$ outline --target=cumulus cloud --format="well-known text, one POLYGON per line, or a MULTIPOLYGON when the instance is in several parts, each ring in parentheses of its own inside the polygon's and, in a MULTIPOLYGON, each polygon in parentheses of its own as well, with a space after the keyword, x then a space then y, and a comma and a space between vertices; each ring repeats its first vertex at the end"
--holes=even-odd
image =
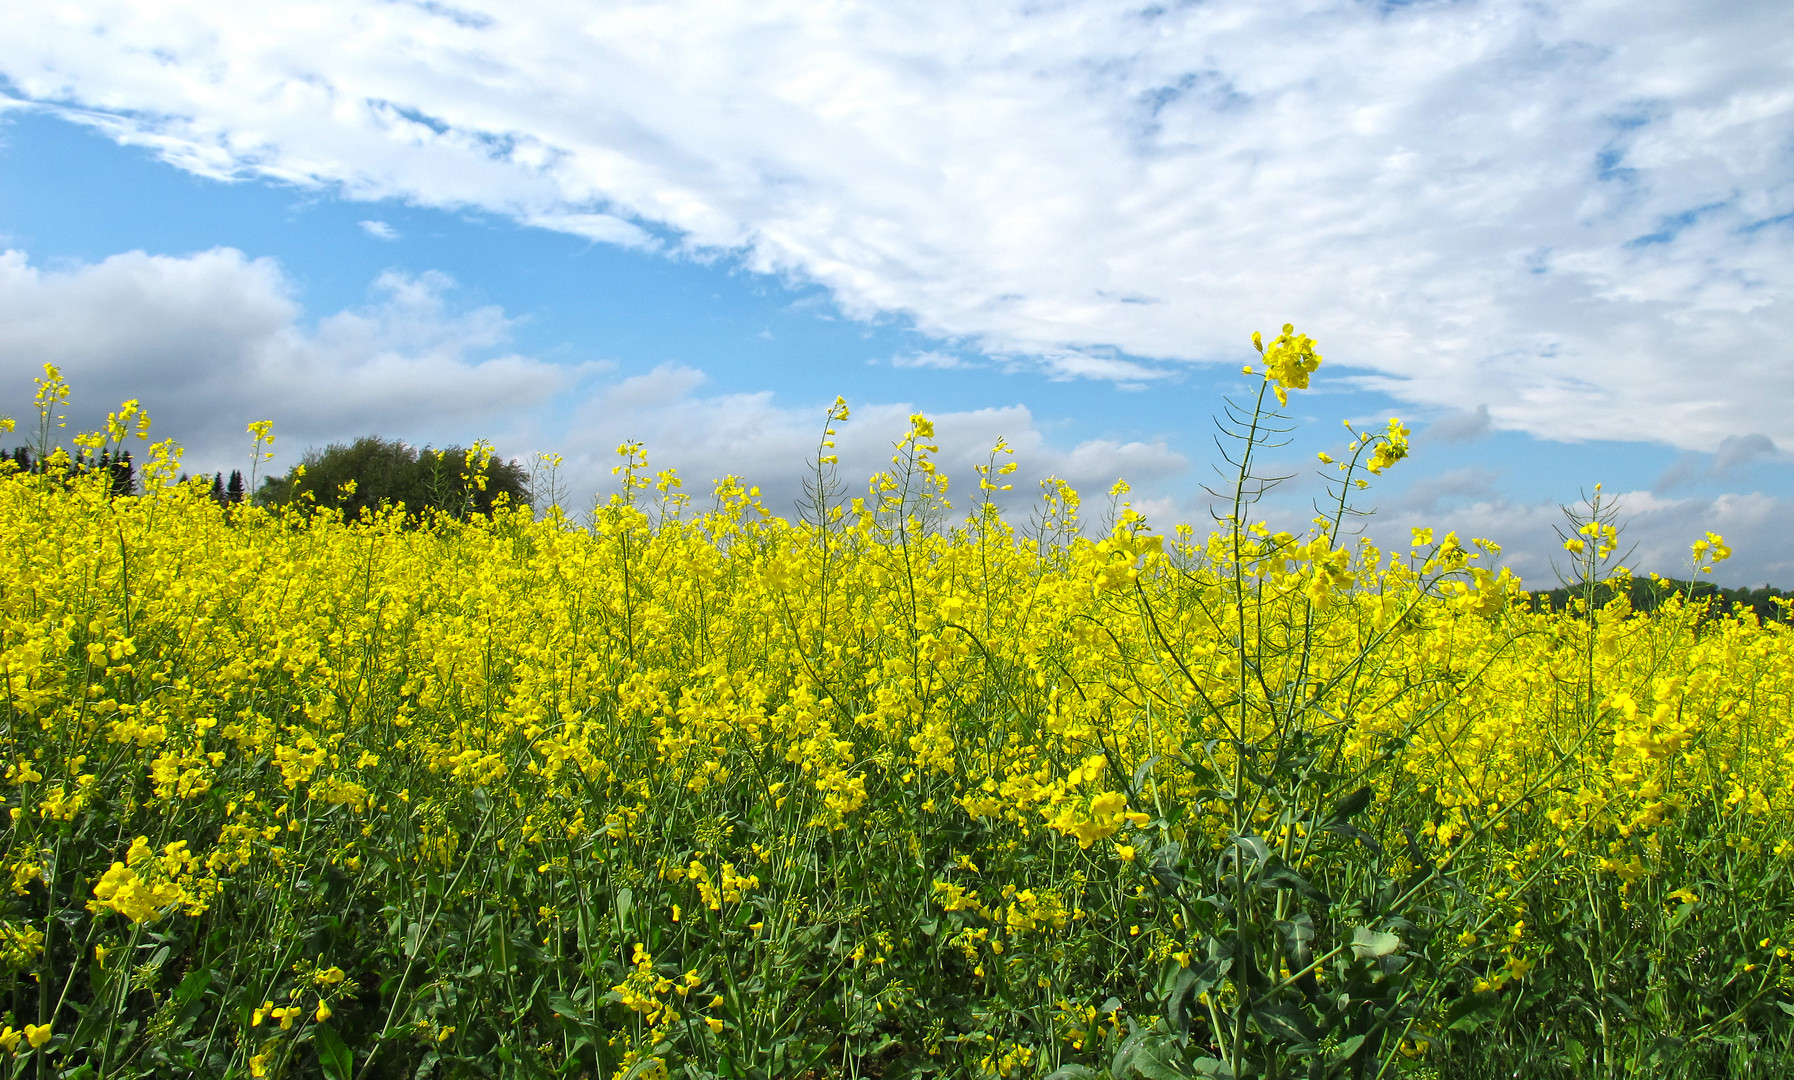
MULTIPOLYGON (((672 363, 596 390, 561 440, 572 491, 604 494, 616 488, 609 469, 616 463, 615 448, 628 440, 643 443, 653 469, 676 468, 690 493, 702 497, 719 477, 737 476, 761 488, 768 509, 792 516, 804 494, 804 477, 821 450, 826 400, 804 405, 780 402, 771 392, 704 395, 704 373, 672 363)), ((1011 448, 997 463, 1017 462, 1018 470, 1006 478, 1013 490, 996 498, 1015 521, 1039 493, 1039 483, 1049 475, 1067 481, 1094 506, 1117 480, 1126 479, 1139 491, 1134 504, 1166 526, 1179 518, 1178 492, 1190 463, 1163 440, 1092 439, 1062 448, 1043 431, 1028 408, 1018 405, 933 414, 940 471, 951 478, 950 500, 962 510, 977 490, 976 466, 987 464, 999 438, 1011 448)), ((850 420, 836 425, 835 447, 825 452, 839 456, 838 477, 846 497, 866 496, 868 477, 890 468, 894 443, 908 431, 914 403, 854 403, 850 420)))
POLYGON ((243 428, 251 419, 273 418, 282 449, 376 432, 447 441, 481 437, 597 373, 593 368, 554 365, 503 351, 511 321, 496 306, 454 311, 447 300, 454 284, 442 274, 384 275, 372 284, 369 304, 306 324, 290 283, 272 259, 251 259, 230 248, 181 257, 129 252, 68 269, 43 271, 17 250, 0 253, 0 384, 15 420, 29 410, 32 384, 46 362, 59 366, 74 390, 69 430, 94 428, 107 409, 128 397, 140 398, 157 424, 157 434, 181 440, 196 467, 227 469, 248 456, 243 428))
POLYGON ((412 5, 349 2, 149 5, 93 0, 78 6, 31 5, 9 19, 0 69, 17 94, 207 176, 253 175, 442 207, 478 207, 607 242, 702 258, 732 253, 753 269, 825 285, 848 314, 902 313, 925 332, 976 342, 1009 365, 1146 386, 1183 361, 1237 360, 1247 331, 1295 319, 1368 385, 1424 407, 1487 412, 1493 426, 1563 439, 1644 438, 1705 452, 1741 431, 1794 440, 1794 367, 1763 346, 1794 331, 1793 10, 1781 4, 1493 0, 1415 5, 1237 0, 1146 7, 1097 0, 966 5, 669 2, 412 5))
MULTIPOLYGON (((761 487, 768 507, 791 514, 801 496, 805 465, 817 455, 827 401, 782 400, 771 393, 707 393, 708 375, 691 365, 670 364, 620 377, 603 364, 559 365, 505 351, 512 320, 497 307, 456 307, 453 281, 438 273, 383 275, 372 283, 367 304, 310 321, 277 263, 219 249, 182 257, 124 253, 93 264, 45 271, 14 250, 0 254, 0 381, 12 416, 28 413, 31 382, 46 361, 59 365, 75 388, 70 431, 96 426, 104 411, 125 397, 142 397, 161 435, 181 439, 196 470, 230 469, 246 459, 245 423, 263 417, 274 419, 284 466, 305 446, 372 432, 441 444, 493 436, 508 453, 564 452, 566 481, 575 506, 613 487, 614 447, 629 440, 645 443, 655 469, 675 467, 700 502, 716 478, 736 474, 761 487)), ((976 469, 1001 437, 1020 465, 1002 502, 1013 521, 1021 521, 1043 478, 1057 475, 1083 492, 1089 519, 1099 521, 1105 494, 1118 478, 1131 482, 1130 499, 1163 529, 1186 519, 1204 523, 1206 503, 1190 500, 1191 463, 1163 439, 1089 439, 1067 447, 1052 437, 1023 405, 936 414, 939 467, 954 479, 953 497, 962 511, 976 489, 976 469)), ((1716 578, 1731 585, 1794 581, 1794 499, 1757 493, 1677 498, 1658 491, 1618 495, 1638 567, 1676 574, 1687 564, 1687 543, 1709 530, 1724 533, 1737 553, 1716 578)), ((1563 519, 1556 504, 1518 503, 1504 496, 1492 471, 1468 468, 1417 479, 1366 525, 1383 542, 1403 542, 1411 525, 1426 525, 1505 543, 1511 565, 1537 585, 1551 583, 1552 526, 1563 519)), ((917 406, 908 402, 858 402, 835 438, 845 494, 864 494, 866 477, 883 469, 917 406)), ((1774 454, 1766 439, 1741 437, 1701 466, 1722 476, 1774 454)), ((1320 491, 1312 469, 1292 462, 1295 477, 1279 496, 1291 506, 1320 491)))
MULTIPOLYGON (((1794 557, 1786 538, 1794 533, 1794 499, 1761 493, 1728 493, 1710 497, 1668 498, 1647 490, 1606 495, 1617 504, 1622 528, 1621 555, 1630 552, 1627 564, 1641 573, 1649 571, 1686 579, 1691 572, 1690 544, 1710 530, 1724 535, 1734 555, 1712 572, 1714 581, 1729 586, 1785 585, 1794 579, 1794 557)), ((1504 545, 1504 561, 1533 588, 1552 588, 1559 582, 1553 564, 1564 565, 1555 527, 1565 527, 1563 508, 1555 503, 1522 503, 1490 493, 1446 508, 1393 506, 1369 523, 1368 533, 1387 546, 1407 543, 1408 529, 1416 525, 1457 531, 1461 538, 1483 537, 1504 545)))
MULTIPOLYGON (((182 258, 129 252, 92 264, 44 271, 17 250, 0 253, 0 390, 8 404, 1 412, 29 420, 31 384, 46 362, 57 365, 74 389, 66 437, 98 426, 106 411, 127 397, 139 398, 156 423, 153 434, 182 442, 196 471, 227 470, 247 463, 249 420, 273 419, 282 469, 306 447, 371 433, 442 445, 492 437, 506 454, 558 451, 568 460, 563 478, 579 507, 595 493, 613 490, 614 447, 629 440, 645 443, 656 469, 675 467, 700 497, 720 477, 734 474, 762 487, 768 507, 790 514, 801 494, 805 468, 818 452, 826 403, 782 403, 769 392, 705 395, 706 373, 673 363, 618 378, 607 364, 560 365, 506 351, 512 321, 499 307, 456 308, 453 281, 441 273, 384 274, 371 284, 368 304, 309 321, 277 262, 218 248, 182 258)), ((939 414, 939 462, 963 495, 998 438, 1007 438, 1021 464, 1010 501, 1019 507, 1049 473, 1098 494, 1124 476, 1165 509, 1188 462, 1163 441, 1090 440, 1064 450, 1047 437, 1024 406, 939 414)), ((839 429, 842 482, 851 495, 865 494, 865 478, 884 468, 917 407, 910 403, 855 403, 855 417, 839 429)))

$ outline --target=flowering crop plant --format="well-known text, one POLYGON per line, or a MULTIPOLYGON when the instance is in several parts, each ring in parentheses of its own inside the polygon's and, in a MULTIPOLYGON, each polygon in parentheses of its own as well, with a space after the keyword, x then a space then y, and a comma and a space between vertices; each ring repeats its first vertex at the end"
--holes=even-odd
MULTIPOLYGON (((136 495, 64 451, 0 473, 0 758, 6 819, 0 846, 0 1067, 13 1076, 426 1077, 1265 1077, 1787 1075, 1794 1015, 1794 640, 1787 625, 1672 594, 1646 614, 1613 589, 1619 525, 1598 491, 1564 529, 1578 598, 1559 612, 1535 605, 1486 542, 1419 530, 1394 550, 1357 536, 1352 499, 1409 452, 1398 420, 1323 456, 1329 504, 1299 536, 1253 518, 1285 402, 1321 365, 1314 341, 1288 328, 1259 350, 1257 398, 1225 413, 1234 469, 1215 530, 1155 532, 1116 488, 1110 526, 1086 536, 1078 493, 1049 480, 1025 526, 998 513, 1012 455, 999 443, 956 515, 929 420, 918 415, 863 498, 846 496, 832 448, 847 405, 829 409, 802 515, 779 518, 739 479, 720 480, 702 509, 634 443, 620 448, 621 489, 577 521, 556 506, 426 516, 219 504, 201 481, 178 483, 179 447, 156 443, 136 495)), ((77 448, 113 451, 148 429, 136 404, 77 448)), ((68 388, 52 370, 37 395, 45 446, 68 388)), ((1704 566, 1727 553, 1711 536, 1694 550, 1704 566)), ((273 433, 251 425, 257 463, 273 433)))

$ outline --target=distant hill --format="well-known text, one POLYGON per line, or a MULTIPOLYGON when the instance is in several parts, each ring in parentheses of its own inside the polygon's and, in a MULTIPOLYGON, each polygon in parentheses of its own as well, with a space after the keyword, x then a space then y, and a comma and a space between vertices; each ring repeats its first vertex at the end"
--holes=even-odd
MULTIPOLYGON (((1696 599, 1715 598, 1717 611, 1730 611, 1736 604, 1751 610, 1764 622, 1789 622, 1788 610, 1775 600, 1794 600, 1794 592, 1765 585, 1758 588, 1725 588, 1706 582, 1647 577, 1633 579, 1629 591, 1633 609, 1640 611, 1651 611, 1668 598, 1678 594, 1696 599)), ((1559 588, 1530 593, 1535 608, 1561 610, 1569 605, 1572 595, 1571 589, 1559 588)), ((1614 597, 1614 590, 1607 585, 1597 586, 1596 599, 1598 604, 1604 604, 1614 597)))

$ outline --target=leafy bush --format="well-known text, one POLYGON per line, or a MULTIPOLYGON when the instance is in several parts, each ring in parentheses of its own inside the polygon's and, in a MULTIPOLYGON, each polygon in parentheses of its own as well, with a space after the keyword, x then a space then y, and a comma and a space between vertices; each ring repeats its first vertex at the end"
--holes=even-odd
POLYGON ((257 492, 256 503, 266 506, 314 506, 338 509, 352 521, 367 516, 389 504, 415 517, 433 511, 464 517, 471 512, 490 516, 503 499, 514 506, 530 504, 529 480, 517 462, 494 458, 490 447, 480 443, 470 450, 452 446, 445 450, 419 449, 395 440, 366 435, 350 444, 332 444, 322 450, 308 450, 301 463, 282 477, 268 477, 257 492))

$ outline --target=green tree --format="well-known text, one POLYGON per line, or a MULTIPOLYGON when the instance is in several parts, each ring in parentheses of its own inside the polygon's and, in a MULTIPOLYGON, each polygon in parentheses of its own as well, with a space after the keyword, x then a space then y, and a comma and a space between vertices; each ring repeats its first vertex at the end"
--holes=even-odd
POLYGON ((512 505, 531 505, 528 476, 516 462, 498 459, 485 444, 476 443, 474 448, 420 449, 396 440, 367 435, 349 444, 337 443, 307 451, 300 464, 283 476, 266 478, 256 494, 257 505, 297 505, 337 508, 352 518, 386 505, 400 506, 411 516, 434 510, 460 517, 475 513, 490 515, 502 497, 512 505))

